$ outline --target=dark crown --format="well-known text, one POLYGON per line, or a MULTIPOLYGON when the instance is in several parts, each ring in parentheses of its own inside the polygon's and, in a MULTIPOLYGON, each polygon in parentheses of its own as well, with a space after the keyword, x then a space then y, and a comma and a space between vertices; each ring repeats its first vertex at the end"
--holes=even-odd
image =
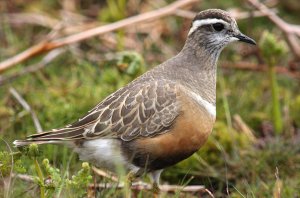
POLYGON ((205 19, 211 19, 215 18, 217 19, 221 19, 229 23, 233 22, 232 21, 232 18, 229 13, 223 10, 217 9, 207 9, 209 10, 202 11, 197 14, 193 20, 193 21, 205 19))

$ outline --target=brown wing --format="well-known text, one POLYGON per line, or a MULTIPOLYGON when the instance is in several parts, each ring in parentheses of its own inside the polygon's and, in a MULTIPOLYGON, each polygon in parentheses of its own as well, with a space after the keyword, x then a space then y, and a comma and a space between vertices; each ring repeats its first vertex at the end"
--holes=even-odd
POLYGON ((60 140, 83 139, 106 138, 120 138, 125 141, 129 141, 138 137, 144 137, 153 136, 167 132, 180 112, 180 106, 177 99, 177 88, 175 84, 165 80, 143 83, 142 85, 138 83, 122 88, 105 99, 100 103, 85 116, 76 122, 61 129, 34 135, 31 136, 31 140, 60 140))

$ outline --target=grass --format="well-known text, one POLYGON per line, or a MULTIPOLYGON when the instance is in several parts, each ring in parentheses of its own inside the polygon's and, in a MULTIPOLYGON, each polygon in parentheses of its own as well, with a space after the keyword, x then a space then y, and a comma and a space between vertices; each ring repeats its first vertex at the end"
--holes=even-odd
MULTIPOLYGON (((300 98, 299 81, 288 76, 277 75, 278 90, 283 122, 283 133, 275 135, 272 122, 272 91, 266 73, 250 72, 234 70, 223 70, 219 67, 217 90, 217 119, 213 132, 208 141, 200 150, 191 157, 175 166, 167 169, 162 176, 162 183, 168 183, 182 185, 204 185, 217 197, 226 197, 229 192, 230 197, 276 197, 280 188, 282 197, 297 197, 300 193, 300 153, 299 142, 300 98), (254 143, 246 134, 236 128, 232 118, 235 113, 239 115, 252 130, 257 139, 254 143)), ((15 173, 25 173, 29 175, 38 176, 32 159, 25 155, 13 155, 15 163, 11 163, 12 156, 10 150, 17 151, 12 145, 13 141, 34 133, 35 129, 30 113, 25 111, 9 92, 9 87, 14 87, 25 99, 36 113, 44 130, 60 127, 76 120, 109 94, 132 80, 137 76, 163 60, 167 59, 172 54, 176 54, 183 41, 178 36, 184 20, 177 20, 170 18, 165 20, 161 23, 175 24, 172 30, 164 35, 156 42, 152 40, 145 40, 147 36, 138 34, 139 42, 143 44, 143 51, 133 52, 123 51, 123 46, 104 50, 97 45, 103 45, 102 41, 96 38, 86 42, 78 47, 81 51, 80 57, 69 50, 49 64, 47 68, 33 74, 23 76, 11 83, 0 87, 0 185, 0 197, 31 197, 36 196, 39 187, 38 182, 28 183, 18 179, 13 179, 8 187, 3 185, 7 180, 11 170, 15 173), (97 54, 97 61, 88 58, 90 53, 97 54), (168 51, 164 53, 160 45, 167 47, 168 51), (107 56, 117 57, 111 61, 107 56)), ((72 153, 67 147, 51 145, 40 146, 41 153, 36 159, 43 172, 44 179, 58 169, 57 175, 64 181, 58 185, 56 193, 64 198, 67 191, 67 181, 71 180, 73 175, 77 175, 82 168, 77 155, 72 153), (45 158, 49 160, 48 172, 44 167, 45 158)), ((2 60, 28 47, 44 34, 45 30, 32 27, 25 27, 20 33, 20 28, 12 27, 6 22, 2 21, 3 27, 0 42, 6 47, 0 49, 0 59, 2 60)), ((246 58, 240 53, 241 45, 232 45, 223 52, 220 62, 224 60, 238 61, 246 58)), ((265 19, 257 19, 254 31, 248 30, 249 34, 259 38, 259 33, 266 28, 280 36, 265 19)), ((112 188, 97 192, 97 197, 122 197, 122 191, 112 188)), ((9 71, 5 75, 16 72, 25 66, 39 61, 42 57, 35 57, 9 71)), ((47 4, 53 14, 59 4, 54 0, 47 4)), ((107 20, 116 20, 120 17, 124 17, 127 13, 119 13, 123 16, 110 15, 107 20)), ((238 3, 231 1, 218 6, 225 8, 238 3)), ((125 42, 126 33, 122 32, 117 36, 120 41, 125 42)), ((217 6, 207 0, 203 6, 207 8, 217 6)), ((136 197, 143 197, 150 196, 149 192, 140 192, 136 197)), ((118 1, 120 5, 117 9, 124 9, 123 1, 118 1)), ((107 179, 97 178, 97 182, 108 182, 107 179)), ((241 24, 241 28, 246 29, 244 20, 241 24)), ((281 64, 287 65, 288 61, 284 59, 281 64)), ((255 57, 251 57, 249 61, 256 61, 255 57)), ((173 197, 180 197, 179 191, 173 197)), ((76 194, 76 190, 68 195, 76 194)), ((288 17, 294 17, 292 12, 288 17)), ((88 178, 87 174, 81 179, 88 178)), ((44 9, 45 3, 41 3, 44 9)))

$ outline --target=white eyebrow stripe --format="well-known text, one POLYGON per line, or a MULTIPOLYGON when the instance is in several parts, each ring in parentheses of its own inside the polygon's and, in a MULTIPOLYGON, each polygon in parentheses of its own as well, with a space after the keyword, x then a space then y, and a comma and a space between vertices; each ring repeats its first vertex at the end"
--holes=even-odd
POLYGON ((225 25, 226 26, 230 25, 229 24, 229 23, 221 19, 213 18, 207 18, 209 19, 195 20, 192 24, 192 26, 188 34, 188 35, 195 31, 198 27, 205 25, 217 23, 221 23, 225 25))

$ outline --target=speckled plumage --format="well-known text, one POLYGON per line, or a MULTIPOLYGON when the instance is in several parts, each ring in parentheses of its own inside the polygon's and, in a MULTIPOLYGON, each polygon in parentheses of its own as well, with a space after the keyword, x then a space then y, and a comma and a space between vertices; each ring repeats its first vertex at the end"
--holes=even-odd
POLYGON ((89 112, 86 116, 82 117, 78 121, 63 128, 30 136, 34 141, 45 140, 75 140, 84 139, 107 138, 120 138, 124 141, 129 141, 136 138, 143 137, 151 137, 167 131, 179 114, 180 106, 176 99, 176 86, 174 82, 162 79, 158 80, 154 79, 141 78, 120 89, 106 98, 89 112))

